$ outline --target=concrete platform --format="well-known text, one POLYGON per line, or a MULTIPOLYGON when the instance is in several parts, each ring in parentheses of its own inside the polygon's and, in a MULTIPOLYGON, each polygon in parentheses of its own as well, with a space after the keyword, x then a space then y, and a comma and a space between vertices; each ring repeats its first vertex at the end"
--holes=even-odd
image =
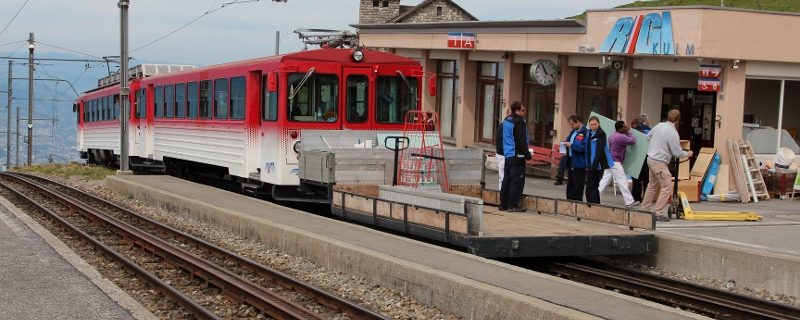
POLYGON ((4 198, 0 198, 0 242, 2 246, 0 254, 0 313, 4 319, 158 319, 141 305, 87 264, 62 242, 14 206, 4 198))
POLYGON ((284 251, 307 258, 324 267, 357 276, 412 296, 420 302, 469 319, 703 319, 703 317, 650 302, 579 284, 459 252, 384 233, 367 228, 283 207, 256 199, 166 176, 108 176, 105 185, 116 192, 201 220, 218 225, 241 235, 256 239, 284 251))
MULTIPOLYGON (((658 240, 658 250, 657 254, 634 257, 633 260, 673 272, 724 281, 733 280, 740 286, 756 289, 765 289, 774 294, 783 294, 796 297, 800 296, 800 209, 800 200, 788 200, 773 199, 756 203, 727 202, 723 203, 708 202, 692 203, 692 209, 699 211, 752 211, 765 216, 762 222, 751 222, 689 221, 674 219, 668 222, 658 222, 655 234, 658 240)), ((526 181, 525 193, 550 197, 565 198, 566 185, 553 186, 554 180, 528 177, 526 181)), ((622 195, 613 195, 613 190, 610 185, 601 196, 602 204, 623 205, 622 195)), ((497 172, 486 170, 487 188, 496 187, 497 172)))

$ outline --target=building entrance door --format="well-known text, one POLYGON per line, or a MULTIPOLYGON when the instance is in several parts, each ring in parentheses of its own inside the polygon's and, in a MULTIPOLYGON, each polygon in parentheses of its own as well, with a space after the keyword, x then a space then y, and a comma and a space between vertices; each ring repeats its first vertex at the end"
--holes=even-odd
POLYGON ((494 143, 495 129, 500 120, 500 108, 502 92, 502 83, 498 83, 494 81, 480 81, 480 104, 479 108, 480 112, 479 122, 479 134, 478 141, 486 143, 494 143))
POLYGON ((716 112, 716 92, 699 92, 693 88, 686 89, 682 88, 663 88, 661 118, 665 120, 670 109, 678 109, 681 113, 681 120, 678 126, 678 131, 681 139, 691 141, 691 149, 697 154, 700 148, 705 147, 714 147, 714 138, 715 130, 714 123, 716 112))
POLYGON ((555 86, 550 86, 546 87, 538 84, 525 82, 525 99, 528 108, 527 117, 529 140, 530 143, 535 146, 550 148, 553 143, 553 138, 550 132, 553 130, 555 113, 555 86))

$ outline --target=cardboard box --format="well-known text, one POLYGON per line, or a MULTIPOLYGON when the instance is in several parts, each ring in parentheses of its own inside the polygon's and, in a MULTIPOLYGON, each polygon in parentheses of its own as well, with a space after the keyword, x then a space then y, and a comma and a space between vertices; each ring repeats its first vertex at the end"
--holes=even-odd
POLYGON ((686 195, 689 202, 700 202, 700 185, 701 181, 693 179, 687 180, 682 180, 678 182, 678 191, 683 191, 686 195))

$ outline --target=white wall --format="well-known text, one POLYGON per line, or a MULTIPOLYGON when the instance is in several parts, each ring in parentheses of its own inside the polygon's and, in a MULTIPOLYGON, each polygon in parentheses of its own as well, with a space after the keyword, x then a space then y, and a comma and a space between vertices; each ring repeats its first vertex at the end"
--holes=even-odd
MULTIPOLYGON (((679 72, 672 72, 644 70, 643 73, 642 112, 647 114, 650 118, 650 124, 654 125, 661 121, 660 117, 662 105, 663 91, 664 88, 696 88, 698 79, 697 73, 679 72)), ((627 122, 632 119, 626 119, 627 122)))

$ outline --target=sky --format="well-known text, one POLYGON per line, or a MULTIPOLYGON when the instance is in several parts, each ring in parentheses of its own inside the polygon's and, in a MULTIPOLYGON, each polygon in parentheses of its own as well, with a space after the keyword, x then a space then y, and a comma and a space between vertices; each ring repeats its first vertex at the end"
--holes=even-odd
MULTIPOLYGON (((289 0, 285 3, 265 0, 130 0, 130 56, 136 59, 131 64, 146 62, 206 65, 275 54, 275 31, 281 31, 281 53, 300 50, 304 47, 292 30, 303 28, 347 29, 358 20, 358 0, 289 0), (147 44, 202 16, 198 20, 169 36, 152 44, 147 44)), ((0 52, 13 52, 18 49, 16 56, 27 56, 23 43, 6 44, 27 39, 30 32, 35 32, 36 52, 73 52, 98 57, 119 55, 120 13, 116 0, 0 0, 0 52), (9 24, 21 6, 18 16, 9 24)), ((558 19, 579 14, 586 9, 607 8, 630 2, 633 0, 494 0, 455 0, 458 4, 481 20, 517 20, 558 19)), ((402 0, 403 5, 415 5, 423 0, 402 0)))

